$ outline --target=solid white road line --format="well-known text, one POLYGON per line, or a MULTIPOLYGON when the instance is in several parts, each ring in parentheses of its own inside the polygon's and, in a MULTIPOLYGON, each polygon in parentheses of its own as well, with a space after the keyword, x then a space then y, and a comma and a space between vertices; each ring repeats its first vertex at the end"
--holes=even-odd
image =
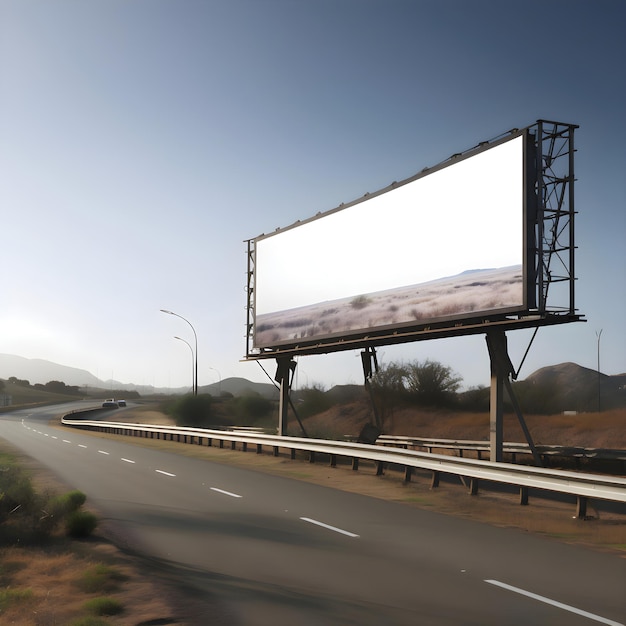
POLYGON ((167 472, 162 470, 156 469, 155 472, 166 475, 171 477, 175 477, 176 475, 172 473, 167 472))
POLYGON ((232 497, 237 498, 241 498, 242 496, 238 494, 226 491, 218 488, 213 487, 209 488, 213 491, 232 497))
POLYGON ((625 626, 623 623, 617 622, 576 608, 550 599, 546 597, 506 584, 496 580, 485 580, 485 582, 498 586, 502 588, 525 596, 553 606, 610 626, 625 626))
POLYGON ((321 522, 310 518, 304 517, 300 517, 301 520, 310 523, 314 524, 335 532, 346 535, 350 537, 357 538, 360 536, 350 532, 321 522))

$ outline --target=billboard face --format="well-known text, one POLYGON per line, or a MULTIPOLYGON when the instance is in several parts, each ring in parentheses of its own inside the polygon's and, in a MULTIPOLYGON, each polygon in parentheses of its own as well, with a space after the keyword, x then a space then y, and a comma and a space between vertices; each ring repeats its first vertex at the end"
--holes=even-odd
POLYGON ((526 309, 525 226, 525 133, 516 136, 370 196, 307 221, 254 240, 254 307, 253 348, 262 349, 340 337, 353 337, 387 329, 405 328, 443 321, 478 317, 484 313, 507 313, 526 309))

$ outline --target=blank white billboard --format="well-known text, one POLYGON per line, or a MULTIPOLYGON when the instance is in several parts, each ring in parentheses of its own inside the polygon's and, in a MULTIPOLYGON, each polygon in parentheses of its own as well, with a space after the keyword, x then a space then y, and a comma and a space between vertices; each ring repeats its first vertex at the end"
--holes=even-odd
POLYGON ((525 194, 524 155, 525 137, 524 133, 400 184, 387 191, 254 240, 254 348, 265 348, 325 337, 352 336, 375 329, 402 327, 448 319, 466 318, 483 312, 523 310, 526 305, 525 260, 525 194))

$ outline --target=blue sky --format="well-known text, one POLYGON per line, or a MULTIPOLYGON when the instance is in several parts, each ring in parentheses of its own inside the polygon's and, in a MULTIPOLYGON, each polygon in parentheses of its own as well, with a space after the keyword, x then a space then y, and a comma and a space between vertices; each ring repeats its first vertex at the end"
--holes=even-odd
MULTIPOLYGON (((167 308, 190 320, 198 334, 199 385, 231 376, 267 381, 258 364, 240 362, 245 352, 246 240, 355 199, 511 129, 546 119, 581 125, 576 135, 577 305, 588 321, 540 330, 520 373, 520 379, 542 366, 571 361, 593 368, 597 366, 597 333, 601 330, 601 370, 609 374, 626 372, 626 258, 625 39, 626 2, 619 0, 82 0, 0 0, 0 352, 50 360, 88 370, 100 378, 173 388, 190 384, 190 350, 173 336, 193 342, 191 330, 182 320, 158 312, 167 308)), ((470 386, 489 383, 489 362, 483 336, 380 348, 381 361, 435 359, 451 367, 470 386)), ((362 383, 358 352, 340 354, 299 358, 297 385, 362 383)), ((532 333, 519 330, 508 335, 513 365, 519 365, 532 333)))

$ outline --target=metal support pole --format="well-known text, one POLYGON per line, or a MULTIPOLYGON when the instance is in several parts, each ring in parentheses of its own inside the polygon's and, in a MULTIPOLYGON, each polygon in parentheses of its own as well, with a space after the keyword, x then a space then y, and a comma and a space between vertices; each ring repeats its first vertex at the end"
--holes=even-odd
POLYGON ((379 432, 382 432, 382 420, 377 408, 370 382, 371 378, 378 370, 378 363, 375 349, 372 347, 367 347, 361 354, 364 377, 364 383, 370 397, 371 404, 377 428, 379 432))
POLYGON ((502 462, 503 458, 503 397, 502 378, 498 372, 492 370, 491 375, 490 402, 490 461, 502 462))
POLYGON ((287 357, 277 359, 277 369, 275 379, 280 384, 279 411, 279 415, 278 436, 286 436, 288 427, 288 409, 290 402, 290 392, 292 376, 296 363, 287 357))
POLYGON ((531 451, 536 465, 541 466, 541 458, 537 451, 530 433, 524 419, 510 380, 511 376, 516 377, 515 370, 508 355, 506 335, 500 331, 492 331, 486 335, 491 364, 490 424, 490 452, 492 461, 502 462, 503 456, 503 390, 506 388, 521 427, 531 451))
POLYGON ((503 458, 503 398, 504 374, 497 351, 502 348, 502 343, 505 339, 504 333, 487 333, 486 337, 490 356, 491 377, 490 394, 490 460, 493 462, 502 462, 503 458))

